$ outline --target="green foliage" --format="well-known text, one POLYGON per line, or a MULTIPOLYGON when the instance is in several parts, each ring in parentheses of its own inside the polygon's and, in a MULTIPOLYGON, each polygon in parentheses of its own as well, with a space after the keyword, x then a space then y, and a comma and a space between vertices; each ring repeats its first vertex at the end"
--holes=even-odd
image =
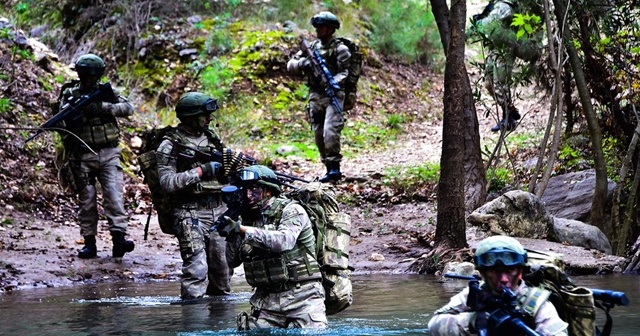
POLYGON ((387 116, 387 119, 386 124, 388 128, 395 130, 400 130, 401 126, 400 125, 405 122, 405 118, 402 115, 398 114, 391 114, 387 116))
POLYGON ((209 65, 205 67, 201 74, 201 80, 205 92, 215 97, 221 97, 225 96, 234 77, 234 73, 224 62, 219 59, 213 59, 209 65))
POLYGON ((542 22, 541 18, 537 15, 528 13, 524 14, 515 13, 511 26, 516 29, 516 36, 518 39, 529 38, 533 37, 542 27, 542 22))
POLYGON ((487 179, 490 185, 489 192, 498 192, 503 189, 509 184, 513 183, 513 177, 510 170, 502 167, 498 167, 496 168, 489 168, 487 171, 487 179))
POLYGON ((602 145, 605 161, 607 164, 607 177, 613 180, 617 180, 618 169, 622 164, 622 159, 625 155, 624 146, 621 141, 616 138, 612 136, 608 136, 603 138, 602 145))
POLYGON ((360 4, 361 9, 371 16, 372 34, 371 39, 373 47, 380 53, 388 55, 398 55, 409 61, 421 60, 433 61, 433 55, 441 55, 441 45, 432 12, 428 9, 426 1, 416 1, 394 0, 385 1, 373 0, 362 0, 360 4))
POLYGON ((381 125, 372 123, 362 120, 356 120, 343 129, 342 133, 343 137, 342 141, 344 146, 347 148, 362 149, 366 150, 371 149, 374 147, 383 145, 392 140, 395 140, 399 131, 398 129, 391 129, 381 125))
POLYGON ((422 165, 405 167, 401 166, 393 166, 385 169, 385 173, 386 177, 382 181, 384 185, 397 189, 403 190, 407 193, 413 193, 418 190, 426 184, 430 184, 434 185, 438 183, 440 175, 440 164, 428 162, 422 165))
POLYGON ((62 22, 59 7, 61 8, 59 2, 51 0, 23 0, 16 3, 11 14, 17 25, 25 25, 30 27, 46 23, 52 27, 56 27, 60 26, 62 22))
POLYGON ((0 98, 0 114, 3 114, 7 112, 11 107, 11 101, 9 98, 3 97, 4 98, 0 98))
POLYGON ((41 86, 44 91, 50 92, 53 90, 53 86, 49 83, 49 80, 41 77, 39 79, 38 77, 38 82, 39 82, 41 86))

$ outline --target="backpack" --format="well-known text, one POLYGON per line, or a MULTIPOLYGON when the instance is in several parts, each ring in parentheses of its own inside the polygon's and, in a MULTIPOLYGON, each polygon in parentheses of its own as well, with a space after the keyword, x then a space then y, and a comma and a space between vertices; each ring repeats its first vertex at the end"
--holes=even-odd
POLYGON ((323 280, 323 286, 325 290, 325 303, 327 315, 335 314, 345 309, 352 304, 353 300, 352 290, 351 273, 354 269, 348 264, 351 221, 351 217, 347 214, 340 211, 334 190, 332 186, 318 182, 310 182, 302 187, 283 193, 288 198, 295 201, 302 206, 310 217, 316 239, 316 254, 323 280))
POLYGON ((555 307, 561 319, 569 324, 568 331, 569 336, 589 336, 596 335, 596 321, 595 302, 591 290, 585 287, 576 286, 564 271, 564 265, 561 255, 557 253, 536 251, 527 249, 528 259, 531 269, 530 273, 523 275, 523 279, 529 284, 533 286, 540 286, 552 293, 548 299, 555 307))
POLYGON ((175 235, 174 224, 173 209, 169 195, 160 186, 157 168, 156 154, 156 150, 164 138, 169 137, 176 131, 176 127, 168 126, 163 128, 154 128, 144 133, 141 149, 142 154, 138 156, 137 160, 144 178, 144 182, 149 188, 150 193, 153 206, 156 210, 158 217, 158 222, 162 232, 168 234, 175 235))
POLYGON ((343 109, 345 112, 354 108, 357 100, 357 84, 362 72, 363 54, 357 44, 346 38, 342 37, 338 37, 337 40, 347 46, 351 54, 351 61, 348 75, 344 81, 345 97, 343 105, 343 109))

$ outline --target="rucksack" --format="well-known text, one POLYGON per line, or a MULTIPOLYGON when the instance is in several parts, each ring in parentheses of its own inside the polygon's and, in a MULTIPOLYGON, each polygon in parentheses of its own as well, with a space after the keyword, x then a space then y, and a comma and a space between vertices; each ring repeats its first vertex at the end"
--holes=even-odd
POLYGON ((589 336, 596 335, 596 319, 595 302, 591 290, 585 287, 576 286, 564 271, 564 265, 561 255, 557 253, 536 251, 527 249, 528 261, 531 268, 531 272, 523 275, 523 279, 529 284, 533 286, 540 286, 552 293, 548 299, 555 307, 561 319, 569 324, 568 331, 569 336, 589 336))
POLYGON ((310 217, 316 239, 316 254, 322 275, 325 292, 326 315, 335 314, 345 309, 352 304, 353 300, 352 290, 351 273, 354 269, 349 264, 349 246, 350 240, 351 218, 348 214, 340 211, 335 192, 332 186, 318 182, 310 182, 302 187, 283 193, 288 198, 295 201, 302 206, 310 217))
POLYGON ((351 61, 348 75, 344 81, 345 97, 343 105, 343 109, 345 112, 354 108, 357 100, 357 84, 362 73, 363 54, 358 45, 349 39, 342 37, 337 37, 336 39, 348 47, 351 54, 351 61))
POLYGON ((144 178, 144 182, 149 188, 152 203, 157 212, 158 222, 162 232, 168 234, 175 235, 174 226, 173 210, 170 197, 160 186, 157 168, 156 151, 162 140, 174 133, 177 128, 170 126, 162 128, 154 128, 144 133, 142 139, 141 153, 138 157, 137 160, 144 178))

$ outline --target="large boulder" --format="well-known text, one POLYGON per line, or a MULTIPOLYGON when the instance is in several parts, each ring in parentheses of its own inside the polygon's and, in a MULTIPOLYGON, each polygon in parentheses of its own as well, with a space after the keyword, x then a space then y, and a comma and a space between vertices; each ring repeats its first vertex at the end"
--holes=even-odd
POLYGON ((507 235, 513 237, 518 237, 538 239, 543 239, 551 241, 558 241, 554 229, 554 219, 547 211, 544 204, 534 194, 519 190, 510 191, 478 208, 466 218, 469 225, 476 226, 481 230, 492 235, 507 235))
POLYGON ((594 249, 608 254, 612 254, 612 249, 608 240, 602 231, 598 227, 575 220, 554 217, 554 226, 556 234, 560 242, 567 243, 573 246, 581 246, 590 249, 594 249))
MULTIPOLYGON (((551 178, 541 199, 549 213, 556 217, 576 220, 587 223, 589 220, 595 185, 595 170, 587 170, 578 172, 565 174, 551 178)), ((608 199, 611 200, 615 186, 614 182, 608 180, 608 199)))

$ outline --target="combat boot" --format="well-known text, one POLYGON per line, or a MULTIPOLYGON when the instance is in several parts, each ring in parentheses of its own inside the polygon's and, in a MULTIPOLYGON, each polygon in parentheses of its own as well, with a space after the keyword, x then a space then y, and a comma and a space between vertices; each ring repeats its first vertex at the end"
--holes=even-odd
POLYGON ((517 125, 516 121, 514 119, 510 118, 509 117, 509 121, 507 122, 503 119, 497 124, 491 128, 492 133, 493 132, 497 132, 501 130, 501 128, 506 128, 506 131, 511 131, 515 129, 517 125))
POLYGON ((95 236, 91 235, 89 236, 84 236, 84 246, 80 251, 79 250, 78 257, 82 259, 87 259, 94 258, 97 256, 97 252, 96 241, 95 236))
POLYGON ((112 238, 113 244, 112 254, 114 258, 120 258, 124 256, 124 254, 130 252, 134 250, 135 246, 134 242, 129 240, 125 240, 124 236, 126 235, 122 232, 116 231, 111 231, 112 238))
POLYGON ((327 167, 328 171, 326 175, 319 179, 320 182, 325 183, 335 181, 337 181, 341 179, 342 175, 340 171, 340 162, 331 162, 327 164, 327 167))

